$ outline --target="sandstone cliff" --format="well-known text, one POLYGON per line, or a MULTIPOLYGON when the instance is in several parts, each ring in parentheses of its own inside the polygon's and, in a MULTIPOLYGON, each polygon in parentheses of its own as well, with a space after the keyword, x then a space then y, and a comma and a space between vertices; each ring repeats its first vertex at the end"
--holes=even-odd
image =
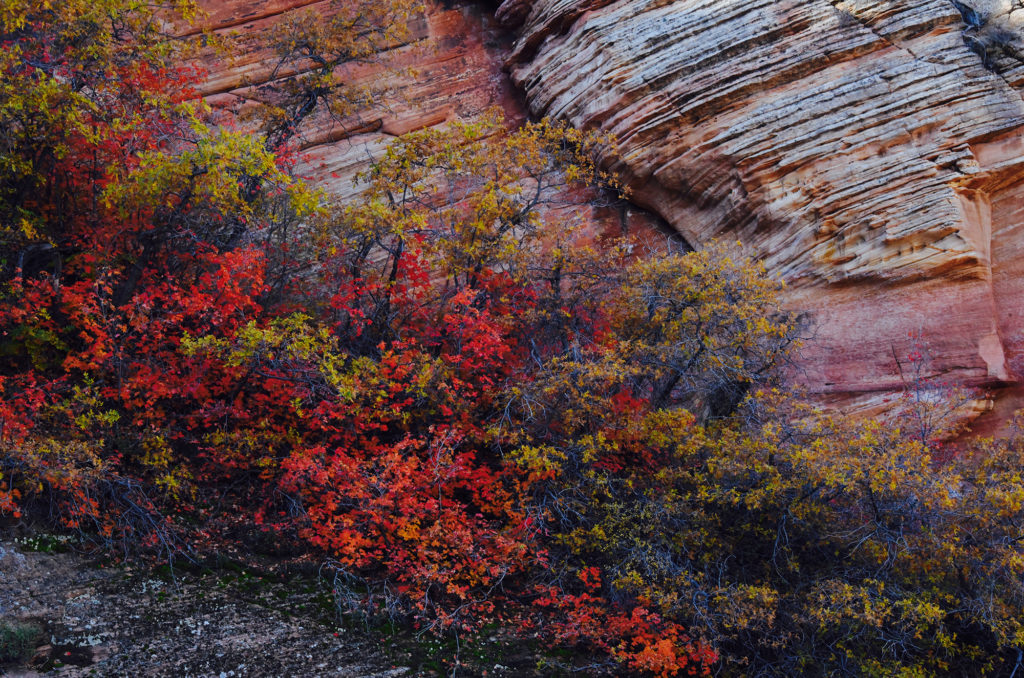
MULTIPOLYGON (((737 238, 790 282, 789 304, 809 312, 811 340, 806 343, 801 379, 824 399, 843 404, 878 405, 903 385, 912 344, 927 343, 932 357, 927 372, 955 382, 995 388, 1016 382, 1024 367, 1024 322, 1018 309, 1024 284, 1019 225, 1024 195, 1024 62, 1020 57, 1023 10, 995 2, 936 0, 581 0, 508 0, 498 14, 521 33, 508 60, 514 80, 524 91, 532 114, 556 116, 616 133, 623 153, 616 166, 633 188, 636 201, 658 212, 696 246, 714 237, 737 238)), ((1003 410, 1020 401, 1017 388, 1002 389, 1003 410)))
MULTIPOLYGON (((631 185, 635 202, 661 215, 695 247, 715 237, 740 240, 789 282, 788 304, 808 312, 808 335, 798 377, 825 401, 872 410, 881 408, 909 377, 906 357, 918 342, 929 346, 927 374, 996 391, 998 406, 980 427, 992 431, 1024 398, 1015 384, 1024 372, 1024 319, 1018 310, 1024 285, 1019 211, 1024 210, 1024 43, 1020 40, 1024 9, 1004 0, 508 0, 495 13, 517 39, 509 42, 483 7, 429 5, 411 43, 387 56, 394 63, 415 65, 418 73, 395 83, 405 95, 386 112, 369 112, 357 134, 339 138, 329 125, 307 131, 308 172, 342 195, 352 190, 351 175, 394 134, 473 115, 496 103, 517 117, 525 113, 501 66, 523 93, 531 115, 551 115, 616 133, 622 155, 613 163, 631 185)), ((204 94, 221 107, 244 106, 246 88, 269 77, 267 55, 252 47, 263 30, 289 12, 307 8, 324 12, 330 3, 305 0, 209 0, 210 23, 222 32, 238 31, 242 48, 231 63, 216 63, 204 94)), ((368 69, 364 77, 379 77, 381 70, 368 69)), ((976 412, 990 406, 978 399, 976 412)))

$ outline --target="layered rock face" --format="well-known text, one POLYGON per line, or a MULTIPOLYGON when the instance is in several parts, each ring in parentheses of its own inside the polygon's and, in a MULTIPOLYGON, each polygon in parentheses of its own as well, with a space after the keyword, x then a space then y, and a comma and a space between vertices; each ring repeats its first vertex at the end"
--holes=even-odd
POLYGON ((1020 40, 1024 11, 1000 2, 932 0, 507 0, 497 14, 520 34, 508 60, 513 80, 525 91, 530 111, 613 132, 619 137, 621 156, 614 161, 640 204, 657 212, 696 246, 716 238, 738 239, 788 281, 787 304, 808 312, 808 333, 798 377, 825 401, 875 410, 902 388, 915 369, 907 359, 918 343, 928 347, 925 374, 997 391, 1000 413, 978 421, 989 430, 1015 405, 1024 402, 1014 384, 1024 372, 1024 272, 1021 212, 1024 208, 1024 45, 1020 40))
MULTIPOLYGON (((737 240, 789 282, 786 303, 807 313, 807 339, 796 376, 826 403, 878 412, 917 374, 984 388, 995 395, 995 411, 978 419, 978 430, 995 433, 1024 399, 1019 380, 1024 373, 1024 231, 1024 77, 1023 6, 1003 0, 506 0, 495 16, 519 37, 513 43, 483 7, 429 4, 408 45, 399 45, 358 77, 381 78, 389 65, 413 65, 417 73, 392 79, 400 94, 387 109, 369 111, 344 132, 323 120, 304 132, 305 172, 342 197, 358 189, 351 179, 395 134, 475 116, 495 104, 517 119, 526 113, 509 74, 533 116, 550 115, 617 134, 620 156, 607 158, 631 186, 636 203, 657 213, 696 247, 715 238, 737 240), (931 358, 922 369, 907 359, 922 344, 931 358)), ((266 31, 296 11, 330 12, 328 0, 206 0, 210 24, 217 32, 239 34, 235 59, 213 61, 204 95, 226 109, 245 108, 248 89, 271 78, 272 56, 257 47, 266 31)), ((592 217, 618 226, 622 215, 607 213, 592 217)), ((976 414, 993 404, 982 397, 972 404, 976 414)))
MULTIPOLYGON (((454 120, 471 121, 497 106, 511 122, 523 121, 527 114, 521 95, 512 83, 504 65, 515 36, 497 23, 490 11, 471 3, 426 0, 418 17, 412 21, 408 43, 395 45, 370 63, 357 65, 343 75, 352 84, 369 84, 389 90, 379 104, 341 122, 322 114, 304 122, 297 138, 301 158, 295 171, 342 200, 354 197, 362 188, 356 179, 397 135, 433 127, 443 127, 454 120)), ((345 4, 343 0, 199 0, 205 16, 198 26, 182 30, 182 34, 210 31, 230 47, 228 54, 211 50, 199 64, 209 73, 198 90, 208 103, 224 112, 224 120, 237 125, 261 86, 293 73, 275 73, 277 58, 267 46, 268 36, 277 26, 307 12, 326 18, 345 4)), ((627 204, 591 204, 584 195, 563 195, 564 207, 557 211, 560 222, 577 221, 590 236, 627 229, 649 240, 662 237, 667 228, 657 215, 627 204)))
MULTIPOLYGON (((508 49, 508 32, 501 30, 487 13, 463 4, 448 7, 429 1, 423 14, 412 23, 409 43, 395 46, 373 63, 359 66, 349 74, 357 81, 387 81, 396 92, 379 106, 339 125, 325 116, 306 122, 299 133, 304 160, 298 171, 343 198, 359 190, 352 178, 398 134, 442 124, 453 119, 471 119, 494 105, 503 108, 511 119, 523 118, 524 110, 501 64, 508 49), (397 73, 411 66, 414 71, 397 73)), ((206 15, 201 27, 229 40, 230 54, 210 54, 203 65, 209 74, 200 91, 213 106, 237 113, 249 105, 252 91, 275 77, 276 56, 266 47, 268 33, 277 25, 307 11, 323 17, 337 11, 337 4, 327 0, 199 0, 206 15)))

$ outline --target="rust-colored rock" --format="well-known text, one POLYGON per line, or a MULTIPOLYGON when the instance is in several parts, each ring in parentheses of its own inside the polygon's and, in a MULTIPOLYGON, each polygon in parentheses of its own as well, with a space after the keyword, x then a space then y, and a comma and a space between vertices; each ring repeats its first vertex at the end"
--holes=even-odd
MULTIPOLYGON (((301 144, 307 160, 299 170, 342 197, 354 193, 353 178, 392 137, 405 132, 443 124, 454 119, 471 119, 492 106, 501 106, 512 119, 523 117, 524 110, 501 66, 508 47, 508 37, 487 14, 467 4, 450 6, 428 2, 426 12, 413 22, 411 41, 380 56, 379 62, 354 69, 354 77, 379 82, 384 79, 396 92, 377 109, 362 112, 357 120, 341 126, 324 119, 311 121, 301 129, 301 144), (414 73, 394 74, 396 68, 414 67, 414 73)), ((265 83, 271 77, 275 62, 273 54, 263 46, 268 32, 278 22, 287 20, 292 13, 312 11, 324 15, 332 10, 330 0, 202 0, 206 12, 205 27, 222 36, 230 36, 234 47, 229 57, 211 57, 205 65, 210 73, 200 91, 212 105, 236 112, 246 107, 251 89, 265 83)))
MULTIPOLYGON (((324 118, 307 121, 300 131, 302 159, 296 171, 342 199, 352 197, 361 189, 355 179, 395 136, 424 128, 442 126, 454 120, 472 120, 494 106, 501 108, 509 121, 525 120, 525 107, 503 66, 514 37, 479 5, 427 1, 424 13, 412 22, 410 41, 381 55, 375 63, 356 67, 351 74, 357 79, 389 87, 393 92, 378 108, 362 111, 357 118, 340 123, 324 118)), ((287 21, 293 13, 312 11, 326 16, 337 4, 329 0, 200 0, 206 15, 201 27, 227 39, 234 48, 229 56, 209 54, 202 64, 209 73, 199 90, 210 104, 230 114, 233 120, 251 104, 251 92, 271 79, 276 64, 273 53, 265 47, 267 35, 279 21, 287 21)), ((640 209, 588 207, 583 204, 560 217, 584 220, 588 233, 595 234, 628 228, 650 238, 661 226, 660 219, 640 209)))

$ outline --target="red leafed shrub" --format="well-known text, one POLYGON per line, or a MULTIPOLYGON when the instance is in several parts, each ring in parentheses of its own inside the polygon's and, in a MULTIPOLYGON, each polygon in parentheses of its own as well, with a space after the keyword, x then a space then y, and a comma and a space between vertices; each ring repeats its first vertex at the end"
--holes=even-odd
MULTIPOLYGON (((331 205, 287 174, 295 159, 286 145, 308 114, 303 96, 316 89, 315 106, 330 106, 330 95, 359 99, 334 68, 292 81, 278 92, 264 91, 263 138, 208 128, 190 87, 201 74, 169 65, 173 56, 143 5, 108 0, 49 8, 17 2, 5 11, 4 91, 0 101, 7 163, 0 187, 5 250, 0 329, 0 513, 48 515, 112 552, 136 551, 169 557, 218 545, 246 524, 296 541, 333 564, 339 597, 353 611, 404 618, 442 633, 464 634, 494 619, 530 621, 536 583, 548 571, 547 510, 533 503, 533 478, 505 452, 528 442, 524 430, 512 430, 519 382, 596 335, 602 257, 589 250, 561 255, 539 216, 568 176, 581 183, 603 179, 588 154, 601 140, 549 122, 509 131, 496 116, 446 133, 424 132, 402 139, 364 178, 365 198, 351 205, 331 205)), ((632 669, 661 674, 709 663, 712 655, 643 607, 613 604, 593 590, 593 604, 610 635, 567 631, 582 622, 575 607, 546 606, 547 640, 582 645, 632 669)), ((344 17, 314 42, 340 64, 372 57, 372 44, 346 41, 344 17)), ((368 17, 398 16, 411 8, 395 4, 368 17)), ((399 36, 388 29, 372 36, 378 43, 399 36)), ((313 30, 316 24, 298 22, 286 30, 313 30)))
POLYGON ((580 570, 578 574, 582 591, 574 594, 556 587, 547 588, 533 604, 543 612, 553 613, 551 618, 535 622, 547 629, 559 642, 600 649, 616 662, 636 672, 664 676, 704 674, 717 658, 715 652, 703 642, 691 639, 679 624, 665 619, 639 604, 627 612, 601 596, 600 568, 592 566, 580 570))

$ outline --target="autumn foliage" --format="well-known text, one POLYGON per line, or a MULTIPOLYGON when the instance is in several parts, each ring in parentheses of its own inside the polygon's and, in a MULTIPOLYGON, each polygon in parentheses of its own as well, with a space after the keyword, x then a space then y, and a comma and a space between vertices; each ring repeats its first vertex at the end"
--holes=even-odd
POLYGON ((780 393, 780 371, 795 346, 796 318, 777 309, 778 281, 727 247, 640 256, 626 240, 589 241, 575 232, 566 196, 621 189, 591 158, 614 140, 546 120, 513 128, 497 115, 400 137, 360 178, 361 198, 344 204, 293 177, 293 141, 318 106, 344 120, 376 95, 345 82, 345 68, 404 38, 412 4, 347 4, 333 24, 298 18, 273 37, 282 72, 303 60, 326 65, 267 88, 246 134, 215 127, 191 88, 203 75, 183 66, 160 17, 194 11, 187 1, 159 9, 123 0, 47 3, 0 0, 3 37, 0 168, 0 516, 47 518, 112 552, 178 558, 261 536, 328 564, 341 609, 459 636, 495 622, 576 652, 590 670, 661 675, 922 675, 1005 674, 1019 667, 1024 638, 1021 448, 1015 439, 942 456, 922 399, 910 401, 905 418, 881 424, 825 415, 780 393))

